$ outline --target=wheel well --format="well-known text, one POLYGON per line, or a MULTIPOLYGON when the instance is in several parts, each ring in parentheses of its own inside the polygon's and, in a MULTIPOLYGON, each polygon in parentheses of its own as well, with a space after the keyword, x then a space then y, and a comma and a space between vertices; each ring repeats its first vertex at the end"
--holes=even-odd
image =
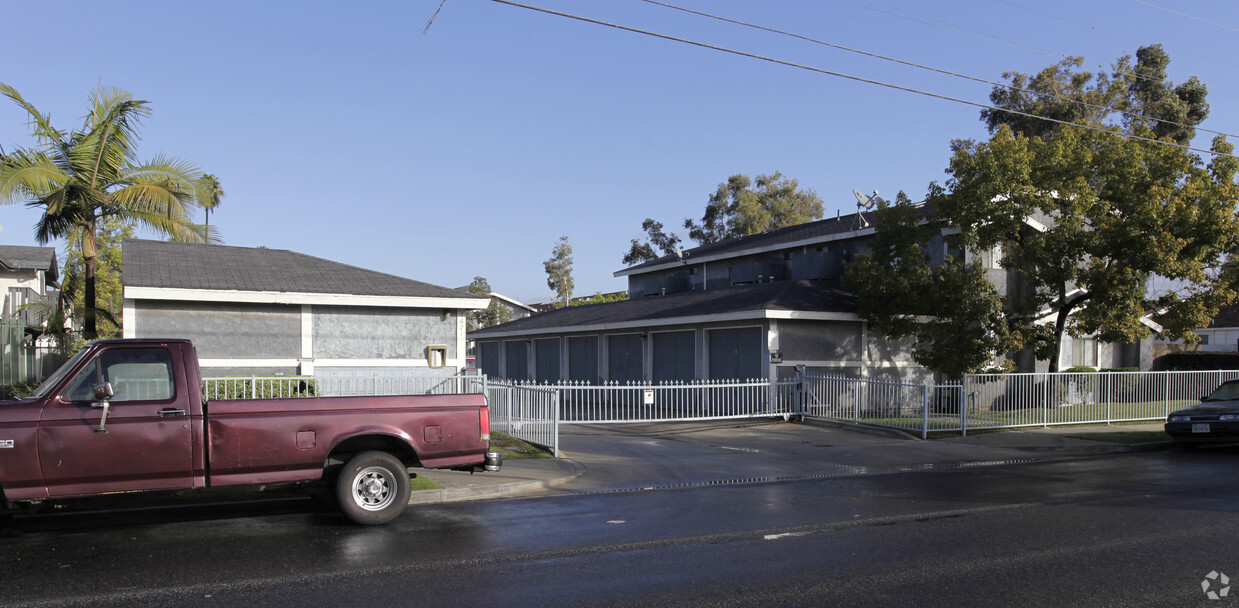
POLYGON ((419 461, 418 456, 411 446, 399 438, 388 435, 374 434, 354 437, 344 441, 335 447, 329 455, 324 468, 326 477, 333 474, 354 455, 366 451, 375 450, 390 453, 404 463, 406 467, 418 466, 419 461))

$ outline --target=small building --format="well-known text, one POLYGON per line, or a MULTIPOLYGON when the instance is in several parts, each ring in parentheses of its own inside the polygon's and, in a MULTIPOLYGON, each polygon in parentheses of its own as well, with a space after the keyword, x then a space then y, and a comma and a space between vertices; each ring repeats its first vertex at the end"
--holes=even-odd
POLYGON ((466 312, 485 308, 490 300, 456 290, 284 250, 164 242, 132 239, 123 242, 124 337, 184 337, 195 342, 204 376, 298 374, 323 377, 380 374, 387 376, 435 376, 453 374, 465 368, 466 312))

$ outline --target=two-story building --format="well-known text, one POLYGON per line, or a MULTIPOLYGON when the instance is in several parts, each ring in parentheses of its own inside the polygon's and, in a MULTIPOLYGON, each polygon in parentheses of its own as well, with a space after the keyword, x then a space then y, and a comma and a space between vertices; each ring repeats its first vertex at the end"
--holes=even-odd
MULTIPOLYGON (((699 247, 615 272, 628 280, 628 301, 565 308, 470 333, 480 368, 489 375, 542 382, 654 382, 710 379, 783 378, 793 375, 798 365, 815 374, 920 381, 934 375, 914 361, 908 348, 873 331, 858 316, 854 297, 839 287, 845 263, 866 250, 874 231, 871 212, 841 216, 699 247)), ((1145 357, 1137 347, 1100 344, 1095 340, 1066 338, 1060 366, 1081 365, 1099 367, 1139 366, 1145 357)), ((928 243, 934 263, 951 256, 968 255, 968 261, 982 264, 1001 292, 1023 288, 1022 282, 1000 267, 1000 252, 976 254, 948 250, 944 237, 928 243)), ((1030 372, 1045 366, 1023 356, 1016 360, 1030 372)))

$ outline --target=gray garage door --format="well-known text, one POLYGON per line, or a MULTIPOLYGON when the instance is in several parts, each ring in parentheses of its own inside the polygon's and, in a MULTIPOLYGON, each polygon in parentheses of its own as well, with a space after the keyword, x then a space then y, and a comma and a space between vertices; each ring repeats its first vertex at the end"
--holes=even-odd
POLYGON ((654 382, 691 381, 695 376, 695 355, 694 340, 695 332, 691 331, 660 333, 653 334, 653 350, 652 354, 653 372, 653 378, 654 382))
POLYGON ((744 380, 763 377, 761 356, 764 350, 762 346, 762 328, 743 328, 735 329, 711 330, 707 332, 709 359, 708 363, 710 379, 721 380, 744 380))

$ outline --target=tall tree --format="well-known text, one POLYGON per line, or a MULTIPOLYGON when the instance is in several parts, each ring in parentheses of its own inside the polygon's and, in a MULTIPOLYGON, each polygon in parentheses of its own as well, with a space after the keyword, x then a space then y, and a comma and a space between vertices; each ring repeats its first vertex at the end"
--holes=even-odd
POLYGON ((642 229, 648 234, 645 243, 632 238, 630 251, 623 258, 623 263, 629 266, 655 260, 663 256, 672 254, 677 248, 681 240, 676 234, 667 234, 663 232, 663 224, 647 217, 642 224, 642 229))
POLYGON ((733 175, 710 196, 700 224, 686 218, 684 224, 691 238, 701 246, 737 237, 758 234, 820 219, 823 214, 823 205, 819 196, 812 190, 800 190, 797 180, 784 177, 780 172, 772 175, 759 175, 754 181, 742 174, 733 175))
MULTIPOLYGON (((973 319, 958 318, 953 322, 961 334, 982 325, 990 328, 987 358, 1028 347, 1056 372, 1063 335, 1094 335, 1106 342, 1135 341, 1151 334, 1142 317, 1157 312, 1161 338, 1187 338, 1237 294, 1220 269, 1227 257, 1239 252, 1238 189, 1234 181, 1239 168, 1231 145, 1219 137, 1213 141, 1209 162, 1176 144, 1186 128, 1194 128, 1193 118, 1156 132, 1165 121, 1164 106, 1141 99, 1134 75, 1139 66, 1116 69, 1113 76, 1094 76, 1059 65, 1041 73, 1043 91, 1123 91, 1121 101, 1110 106, 1128 112, 1082 110, 1071 120, 1082 126, 1025 124, 1024 115, 992 125, 993 112, 982 116, 995 130, 988 142, 955 141, 945 188, 932 184, 927 199, 936 210, 930 221, 940 233, 947 226, 955 232, 947 237, 951 249, 971 252, 974 260, 999 252, 1002 267, 1023 282, 999 296, 986 289, 971 289, 955 307, 970 309, 973 319), (1185 286, 1182 290, 1153 295, 1145 289, 1155 275, 1185 286), (1003 328, 990 322, 1000 316, 1003 328)), ((912 282, 902 277, 920 276, 906 266, 926 265, 923 258, 895 253, 882 258, 876 253, 847 268, 853 286, 864 279, 888 281, 884 289, 908 297, 907 289, 924 289, 924 278, 912 282)), ((907 333, 934 350, 958 347, 954 343, 930 344, 931 324, 921 317, 907 333)), ((858 291, 858 307, 880 309, 894 296, 874 288, 858 291)), ((931 291, 916 294, 926 300, 918 310, 941 315, 943 293, 931 291)), ((925 240, 925 235, 903 229, 887 235, 898 253, 909 239, 925 240)), ((906 328, 894 312, 885 312, 879 327, 906 328)), ((1021 106, 1052 108, 1054 100, 1041 98, 1021 106)), ((975 371, 975 359, 953 370, 975 371)), ((978 272, 962 266, 954 270, 966 274, 978 272)), ((894 223, 878 221, 878 231, 894 223)), ((1144 53, 1146 64, 1157 53, 1144 53)), ((919 356, 926 365, 935 357, 919 356)))
POLYGON ((211 211, 219 207, 222 201, 222 198, 226 196, 218 177, 212 174, 203 174, 196 184, 196 195, 199 205, 204 209, 205 219, 204 225, 209 226, 209 219, 211 211))
POLYGON ((469 286, 468 291, 473 295, 490 298, 488 306, 485 310, 470 311, 467 316, 470 328, 475 329, 489 327, 512 321, 512 311, 501 303, 498 298, 494 297, 490 284, 484 277, 476 276, 469 286))
POLYGON ((573 266, 572 249, 567 236, 562 236, 559 241, 553 249, 551 258, 544 262, 544 268, 548 276, 547 284, 554 294, 557 307, 564 307, 570 305, 574 283, 572 275, 573 266))
MULTIPOLYGON (((699 224, 690 218, 684 220, 683 227, 689 230, 689 238, 699 245, 706 245, 729 239, 761 233, 821 219, 823 215, 823 202, 813 189, 801 189, 797 180, 788 178, 777 172, 772 175, 758 175, 754 180, 742 174, 731 175, 710 196, 699 224)), ((675 252, 681 241, 678 235, 663 233, 663 223, 647 218, 641 226, 647 235, 645 242, 633 238, 629 252, 623 257, 623 263, 633 265, 657 259, 675 252)))
POLYGON ((89 98, 83 126, 70 132, 58 130, 47 115, 41 114, 11 86, 0 83, 0 92, 28 113, 37 147, 15 149, 0 163, 0 205, 21 202, 44 211, 35 228, 35 239, 42 244, 58 238, 69 238, 82 255, 85 317, 84 334, 89 340, 97 336, 95 275, 98 252, 97 235, 100 222, 109 217, 121 218, 177 240, 202 243, 212 239, 208 227, 192 223, 192 207, 198 204, 194 185, 201 172, 190 163, 160 154, 148 162, 136 161, 140 122, 151 114, 147 102, 133 99, 130 94, 117 88, 100 86, 89 98))

